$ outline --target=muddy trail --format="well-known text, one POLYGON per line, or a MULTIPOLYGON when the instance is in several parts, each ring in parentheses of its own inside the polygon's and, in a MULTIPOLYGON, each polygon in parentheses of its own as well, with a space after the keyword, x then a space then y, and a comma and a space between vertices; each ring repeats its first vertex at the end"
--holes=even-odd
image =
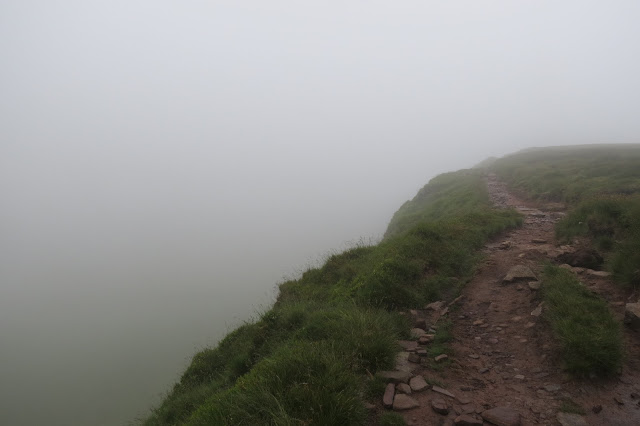
MULTIPOLYGON (((399 354, 396 371, 390 374, 397 385, 388 385, 383 404, 401 413, 408 425, 640 425, 640 335, 624 327, 625 359, 622 374, 612 379, 575 379, 564 373, 558 347, 544 318, 544 309, 539 292, 541 268, 546 260, 556 263, 559 255, 576 251, 581 242, 565 246, 557 245, 554 239, 554 225, 564 214, 559 204, 539 205, 518 198, 492 175, 488 175, 487 185, 493 203, 500 208, 515 208, 525 216, 523 226, 500 236, 484 246, 485 260, 460 297, 448 305, 440 302, 407 313, 416 324, 411 333, 420 340, 399 342, 406 350, 399 354), (433 330, 450 320, 453 339, 450 343, 452 354, 437 361, 428 359, 429 368, 424 365, 433 330)), ((615 285, 606 272, 580 268, 570 268, 589 289, 606 300, 615 316, 622 323, 629 292, 615 285)))

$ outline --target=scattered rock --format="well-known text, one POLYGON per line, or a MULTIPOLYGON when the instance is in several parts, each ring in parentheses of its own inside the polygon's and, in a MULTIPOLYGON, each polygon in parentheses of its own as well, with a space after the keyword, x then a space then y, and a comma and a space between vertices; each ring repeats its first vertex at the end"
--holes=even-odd
POLYGON ((624 323, 628 325, 632 329, 637 331, 640 330, 640 302, 638 303, 627 303, 625 306, 625 312, 624 323))
POLYGON ((471 324, 475 326, 476 326, 480 325, 484 323, 484 320, 482 319, 480 319, 475 321, 471 324))
POLYGON ((379 371, 377 375, 385 379, 389 382, 391 382, 395 384, 400 383, 408 383, 413 374, 405 371, 379 371))
POLYGON ((507 274, 503 279, 503 283, 513 283, 518 281, 522 281, 537 280, 537 278, 531 269, 523 265, 516 265, 509 270, 507 274))
POLYGON ((490 338, 489 337, 488 342, 494 344, 496 344, 500 341, 496 338, 490 338))
POLYGON ((439 362, 448 359, 448 355, 444 354, 442 354, 437 356, 433 359, 437 362, 439 362))
POLYGON ((586 269, 586 273, 589 275, 599 277, 607 277, 611 276, 611 273, 605 271, 601 271, 589 269, 586 269))
POLYGON ((407 352, 412 352, 417 350, 419 346, 418 345, 419 342, 406 340, 400 340, 396 342, 407 352))
POLYGON ((544 239, 535 238, 531 240, 532 243, 537 244, 544 244, 548 242, 548 241, 544 239))
POLYGON ((614 398, 615 402, 619 405, 623 405, 625 404, 623 400, 619 397, 618 396, 614 396, 614 398))
POLYGON ((484 411, 482 414, 483 419, 492 424, 499 426, 519 426, 521 423, 520 414, 511 408, 509 407, 497 407, 484 411))
POLYGON ((421 336, 426 334, 426 331, 422 329, 418 328, 412 328, 410 331, 410 336, 417 339, 421 336))
POLYGON ((414 353, 410 353, 408 356, 408 361, 414 363, 420 363, 421 358, 420 357, 418 354, 414 353))
POLYGON ((561 386, 556 384, 551 384, 544 386, 544 388, 547 392, 551 392, 551 393, 560 391, 561 390, 561 386))
POLYGON ((397 393, 400 393, 410 395, 412 392, 410 385, 409 385, 405 383, 401 383, 394 386, 397 393))
POLYGON ((438 386, 434 386, 436 385, 432 386, 432 390, 435 392, 448 396, 452 398, 456 398, 455 397, 453 394, 446 390, 438 386))
POLYGON ((531 313, 531 316, 539 317, 542 313, 542 309, 544 304, 544 302, 541 302, 531 313))
POLYGON ((445 302, 441 301, 436 301, 438 302, 433 302, 425 306, 425 309, 430 310, 437 311, 435 312, 440 312, 445 304, 445 302))
POLYGON ((393 404, 395 392, 395 387, 393 383, 388 383, 385 389, 385 391, 383 397, 383 406, 387 408, 391 408, 393 404))
POLYGON ((528 281, 528 286, 531 290, 536 291, 540 289, 541 287, 541 283, 538 281, 530 281, 529 283, 528 281))
POLYGON ((563 253, 556 257, 556 260, 574 267, 597 268, 603 264, 603 258, 596 250, 585 248, 581 248, 573 252, 563 253))
POLYGON ((502 242, 501 242, 498 248, 502 250, 506 250, 510 248, 511 246, 511 242, 509 241, 504 241, 502 242))
POLYGON ((434 340, 435 336, 434 334, 422 334, 418 339, 418 344, 424 345, 430 343, 434 340))
POLYGON ((468 355, 470 357, 468 358, 477 359, 480 358, 478 357, 480 356, 474 353, 473 353, 468 355))
POLYGON ((464 426, 482 426, 483 424, 482 420, 480 420, 473 416, 468 414, 463 414, 455 418, 454 423, 455 425, 464 426))
POLYGON ((585 419, 581 416, 577 414, 568 413, 562 412, 558 412, 556 418, 562 426, 586 426, 588 425, 585 419))
POLYGON ((449 414, 449 409, 446 402, 441 398, 436 398, 431 401, 431 405, 434 411, 440 414, 445 415, 449 414))
POLYGON ((516 375, 515 374, 514 379, 519 380, 524 380, 525 378, 525 376, 523 375, 516 375))
POLYGON ((414 322, 414 327, 426 330, 428 327, 425 319, 416 319, 414 322))
POLYGON ((423 376, 418 375, 412 378, 411 379, 409 383, 411 390, 415 392, 419 392, 425 389, 429 386, 423 376))
POLYGON ((486 368, 481 368, 477 371, 481 374, 487 373, 489 370, 489 368, 488 368, 484 367, 486 368))
POLYGON ((602 410, 602 405, 596 405, 592 407, 592 412, 596 414, 600 413, 602 410))
POLYGON ((376 409, 376 405, 374 404, 368 403, 370 402, 365 402, 365 409, 368 411, 375 411, 376 409))
POLYGON ((419 407, 420 405, 417 400, 407 395, 403 394, 399 394, 394 397, 393 403, 393 410, 398 411, 408 410, 414 408, 419 407))

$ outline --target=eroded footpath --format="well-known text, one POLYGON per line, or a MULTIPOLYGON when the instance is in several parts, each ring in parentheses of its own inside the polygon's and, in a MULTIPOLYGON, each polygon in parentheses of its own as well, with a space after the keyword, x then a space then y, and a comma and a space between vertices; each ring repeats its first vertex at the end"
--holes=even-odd
MULTIPOLYGON (((486 183, 495 206, 518 209, 525 217, 523 226, 508 233, 484 246, 485 260, 470 283, 465 288, 461 297, 449 304, 435 303, 423 309, 408 312, 414 323, 412 334, 419 340, 400 342, 405 350, 399 354, 396 377, 391 377, 383 405, 402 413, 407 424, 414 425, 559 425, 640 425, 640 336, 626 327, 624 331, 626 357, 622 373, 616 378, 605 380, 595 379, 575 380, 563 372, 558 348, 543 317, 544 308, 539 293, 541 267, 545 260, 559 263, 558 259, 576 252, 577 246, 559 246, 554 240, 554 225, 564 215, 562 205, 554 204, 541 206, 516 198, 494 175, 489 175, 486 183), (437 360, 428 359, 428 347, 438 326, 446 319, 452 322, 452 353, 437 360)), ((569 267, 590 290, 604 298, 617 319, 622 323, 625 304, 630 296, 629 292, 614 285, 606 272, 569 267)))

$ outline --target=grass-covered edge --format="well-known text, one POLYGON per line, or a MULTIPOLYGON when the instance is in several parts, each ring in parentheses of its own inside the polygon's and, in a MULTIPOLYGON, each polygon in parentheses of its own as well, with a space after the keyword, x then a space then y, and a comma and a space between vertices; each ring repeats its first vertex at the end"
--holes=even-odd
MULTIPOLYGON (((489 237, 506 229, 521 224, 521 217, 514 210, 492 210, 480 171, 462 171, 436 177, 392 219, 385 239, 377 245, 359 246, 331 256, 322 267, 309 269, 298 279, 280 284, 280 294, 274 306, 253 322, 248 322, 229 334, 216 347, 198 353, 179 381, 161 404, 143 424, 147 425, 256 424, 284 425, 315 424, 365 424, 369 421, 362 401, 378 384, 373 376, 376 371, 392 366, 398 348, 395 341, 408 331, 408 323, 394 310, 421 306, 425 303, 443 297, 454 298, 472 274, 479 256, 477 251, 489 237)), ((447 334, 444 326, 441 341, 446 344, 447 334)))

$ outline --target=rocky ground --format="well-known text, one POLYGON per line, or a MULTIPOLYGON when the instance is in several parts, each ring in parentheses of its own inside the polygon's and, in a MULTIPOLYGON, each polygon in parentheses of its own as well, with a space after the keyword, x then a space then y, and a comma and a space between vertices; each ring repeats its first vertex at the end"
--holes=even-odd
MULTIPOLYGON (((544 260, 559 263, 574 256, 584 255, 579 240, 570 246, 558 246, 554 240, 554 223, 563 216, 562 205, 538 205, 516 198, 493 176, 488 176, 487 183, 492 200, 498 207, 514 207, 525 216, 524 225, 487 244, 484 249, 486 259, 471 282, 466 286, 461 297, 449 304, 435 303, 424 309, 408 312, 417 327, 411 331, 419 340, 399 342, 406 349, 399 354, 396 371, 384 373, 390 382, 382 402, 387 408, 402 412, 408 425, 640 425, 640 334, 626 327, 624 332, 626 356, 625 365, 619 377, 605 381, 597 379, 575 380, 563 372, 557 348, 542 315, 544 307, 538 294, 540 269, 544 260), (442 369, 426 368, 428 346, 433 332, 444 317, 453 321, 452 355, 431 361, 442 369), (564 411, 577 406, 584 410, 584 414, 571 414, 564 411)), ((615 285, 606 272, 567 265, 587 287, 609 302, 612 311, 622 323, 626 303, 637 296, 615 285)))

